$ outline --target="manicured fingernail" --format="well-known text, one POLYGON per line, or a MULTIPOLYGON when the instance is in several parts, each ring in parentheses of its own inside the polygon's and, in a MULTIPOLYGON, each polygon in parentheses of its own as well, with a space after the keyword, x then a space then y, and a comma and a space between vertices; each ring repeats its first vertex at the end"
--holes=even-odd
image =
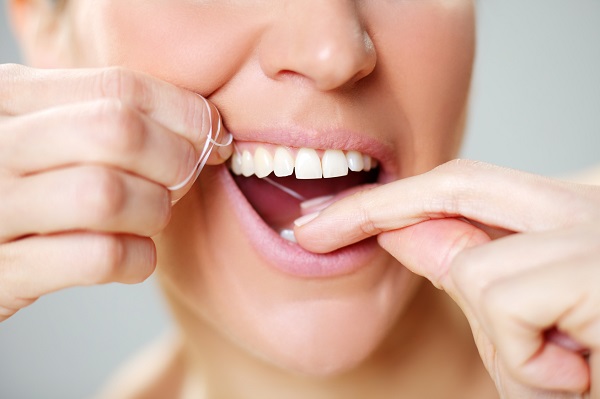
POLYGON ((334 195, 325 195, 327 196, 316 197, 303 202, 300 205, 301 209, 309 209, 316 208, 326 203, 332 199, 334 195))
POLYGON ((306 215, 305 215, 299 218, 294 221, 294 225, 297 227, 300 227, 307 224, 319 216, 320 212, 317 212, 306 215))

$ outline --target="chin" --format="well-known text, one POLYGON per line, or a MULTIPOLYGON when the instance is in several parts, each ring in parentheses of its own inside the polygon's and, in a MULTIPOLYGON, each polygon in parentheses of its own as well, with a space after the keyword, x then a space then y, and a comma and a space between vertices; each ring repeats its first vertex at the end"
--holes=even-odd
POLYGON ((318 301, 286 306, 278 313, 274 315, 257 331, 259 335, 245 344, 246 348, 266 361, 283 370, 312 377, 324 378, 340 375, 359 367, 376 351, 391 330, 393 324, 397 321, 401 307, 396 304, 385 304, 377 303, 377 298, 366 296, 347 300, 318 301))

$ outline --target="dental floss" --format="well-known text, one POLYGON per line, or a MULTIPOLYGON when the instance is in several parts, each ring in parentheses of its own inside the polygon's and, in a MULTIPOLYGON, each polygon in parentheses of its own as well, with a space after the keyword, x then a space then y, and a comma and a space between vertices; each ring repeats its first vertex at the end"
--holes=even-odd
POLYGON ((233 143, 233 148, 236 154, 241 157, 242 155, 241 151, 239 149, 236 144, 237 143, 233 143))
MULTIPOLYGON (((188 185, 192 180, 195 181, 203 169, 211 154, 214 146, 223 147, 230 145, 233 141, 233 135, 229 133, 229 137, 226 143, 221 144, 216 141, 219 137, 222 129, 222 125, 220 113, 217 108, 217 113, 219 117, 218 122, 217 131, 213 139, 213 127, 212 110, 207 100, 201 96, 198 96, 203 100, 208 111, 210 129, 207 135, 207 139, 201 154, 194 168, 188 177, 182 182, 167 189, 172 192, 179 190, 188 185)), ((171 202, 174 204, 179 200, 175 200, 171 202)))
MULTIPOLYGON (((297 192, 281 184, 276 182, 270 178, 266 177, 262 178, 260 178, 270 184, 276 188, 296 199, 303 202, 306 201, 306 198, 297 192)), ((239 149, 236 144, 237 143, 233 143, 233 148, 235 152, 238 156, 241 156, 241 153, 239 149)))
POLYGON ((278 183, 271 179, 267 177, 266 176, 263 180, 287 194, 298 200, 303 202, 307 199, 297 192, 279 183, 278 183))

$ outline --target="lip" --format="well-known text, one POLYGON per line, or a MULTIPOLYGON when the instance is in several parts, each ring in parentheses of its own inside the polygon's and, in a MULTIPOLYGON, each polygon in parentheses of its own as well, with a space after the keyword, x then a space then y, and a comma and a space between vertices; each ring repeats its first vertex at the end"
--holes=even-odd
POLYGON ((367 266, 382 249, 378 246, 375 238, 368 239, 328 254, 316 254, 306 251, 298 245, 285 240, 266 224, 253 208, 240 190, 225 166, 220 166, 217 177, 227 193, 229 200, 229 205, 236 215, 238 220, 242 227, 247 233, 248 240, 259 256, 271 267, 294 277, 307 278, 327 278, 336 277, 352 273, 363 267, 367 266))

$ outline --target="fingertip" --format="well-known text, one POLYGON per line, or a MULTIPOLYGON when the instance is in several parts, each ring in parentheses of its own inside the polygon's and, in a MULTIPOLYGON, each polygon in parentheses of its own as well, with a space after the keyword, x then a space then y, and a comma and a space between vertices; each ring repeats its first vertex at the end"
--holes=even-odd
POLYGON ((485 233, 469 223, 457 219, 447 218, 426 221, 397 230, 381 233, 378 237, 378 243, 387 251, 411 271, 428 279, 438 288, 443 288, 443 282, 454 260, 458 254, 468 248, 488 242, 489 238, 485 233))
POLYGON ((341 247, 338 246, 328 238, 336 237, 336 234, 330 234, 331 226, 320 223, 319 217, 322 212, 314 212, 300 217, 293 222, 294 226, 294 232, 297 243, 307 251, 319 254, 329 253, 341 247))
POLYGON ((225 162, 230 158, 233 153, 233 136, 230 132, 225 134, 212 140, 214 141, 211 144, 211 152, 208 158, 207 163, 209 165, 216 165, 221 164, 225 162))
POLYGON ((202 148, 200 159, 205 159, 208 165, 218 165, 228 160, 231 156, 233 152, 233 135, 226 130, 220 113, 217 107, 205 98, 200 96, 204 102, 207 116, 206 118, 204 139, 199 143, 202 148))
POLYGON ((136 284, 144 282, 147 278, 151 276, 155 270, 157 262, 157 253, 155 245, 152 239, 144 237, 127 237, 127 250, 119 278, 119 282, 126 284, 136 284))
POLYGON ((531 359, 521 367, 514 370, 513 374, 524 383, 544 390, 568 392, 582 393, 588 391, 591 383, 590 376, 590 368, 585 358, 579 354, 554 343, 546 343, 538 355, 531 359))

